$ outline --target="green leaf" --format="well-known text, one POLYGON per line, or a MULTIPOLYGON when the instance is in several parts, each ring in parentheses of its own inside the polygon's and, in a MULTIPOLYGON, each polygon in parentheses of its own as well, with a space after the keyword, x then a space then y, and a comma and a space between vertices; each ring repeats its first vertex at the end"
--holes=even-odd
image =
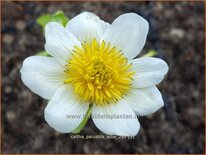
POLYGON ((65 16, 64 12, 60 11, 57 11, 57 12, 51 15, 52 14, 45 14, 41 15, 38 19, 37 17, 37 22, 44 30, 45 25, 49 22, 57 22, 64 26, 66 26, 67 22, 68 22, 68 18, 65 16))
POLYGON ((34 55, 39 56, 43 56, 52 57, 45 51, 41 51, 36 54, 34 55))
POLYGON ((65 27, 68 21, 68 19, 65 15, 64 12, 60 11, 57 11, 56 13, 52 15, 51 20, 52 21, 57 22, 64 26, 65 27))
POLYGON ((73 132, 75 134, 81 133, 80 132, 85 126, 87 122, 91 115, 92 111, 92 105, 90 105, 88 110, 87 110, 86 114, 84 118, 80 124, 73 132))
POLYGON ((47 14, 45 14, 41 15, 38 19, 37 17, 37 22, 43 29, 47 23, 51 21, 51 15, 47 14))
POLYGON ((152 57, 157 55, 157 51, 153 50, 149 50, 147 53, 142 56, 143 57, 152 57))

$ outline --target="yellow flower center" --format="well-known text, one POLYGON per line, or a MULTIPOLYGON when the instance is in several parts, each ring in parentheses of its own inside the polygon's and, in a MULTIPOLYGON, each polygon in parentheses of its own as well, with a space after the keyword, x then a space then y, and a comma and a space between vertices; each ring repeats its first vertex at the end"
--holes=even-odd
POLYGON ((131 64, 129 64, 127 60, 123 55, 120 50, 117 50, 116 47, 111 47, 110 43, 106 44, 104 41, 100 44, 97 43, 96 39, 93 39, 91 44, 84 42, 81 47, 74 46, 74 49, 70 59, 67 62, 66 68, 65 72, 67 73, 68 77, 64 82, 66 84, 68 83, 72 85, 74 92, 78 97, 84 101, 89 102, 96 104, 115 103, 119 100, 128 92, 131 87, 132 75, 135 73, 130 70, 131 64))

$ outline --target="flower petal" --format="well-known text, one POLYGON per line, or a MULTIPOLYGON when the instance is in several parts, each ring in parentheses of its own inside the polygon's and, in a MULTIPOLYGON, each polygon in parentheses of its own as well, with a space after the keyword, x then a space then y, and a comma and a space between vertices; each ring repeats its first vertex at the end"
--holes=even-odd
POLYGON ((85 41, 90 43, 92 40, 92 39, 96 38, 99 41, 101 37, 107 28, 108 28, 109 24, 101 20, 100 19, 98 16, 92 13, 88 12, 83 12, 75 17, 69 21, 66 27, 72 34, 76 36, 81 43, 82 43, 85 41))
POLYGON ((162 96, 159 90, 154 86, 154 87, 143 88, 139 89, 132 89, 124 99, 126 100, 135 112, 137 115, 142 116, 150 114, 155 112, 161 108, 164 104, 162 97, 162 96))
POLYGON ((106 31, 101 40, 102 41, 104 40, 107 44, 109 41, 111 45, 116 47, 123 52, 125 56, 129 59, 133 59, 134 57, 138 55, 138 54, 142 49, 145 43, 147 35, 149 28, 148 22, 145 19, 134 13, 127 13, 120 16, 116 19, 114 21, 111 25, 106 31))
POLYGON ((46 99, 50 99, 58 87, 62 85, 65 77, 66 76, 63 70, 63 69, 55 59, 51 57, 33 56, 26 58, 23 63, 22 67, 20 71, 21 75, 21 78, 24 84, 33 91, 33 92, 46 99))
POLYGON ((68 60, 73 49, 75 45, 81 47, 81 45, 77 38, 65 28, 58 23, 54 22, 51 22, 47 24, 45 28, 45 34, 46 42, 45 47, 46 51, 56 59, 60 64, 64 65, 66 64, 66 60, 68 60))
POLYGON ((165 61, 162 60, 158 58, 139 58, 137 59, 132 60, 129 62, 133 64, 132 65, 131 70, 135 71, 135 75, 133 76, 133 80, 134 79, 132 84, 134 88, 143 88, 153 86, 158 84, 163 80, 164 76, 168 71, 168 66, 165 61))
POLYGON ((71 92, 72 92, 69 87, 63 86, 57 90, 47 106, 44 113, 45 119, 49 125, 57 131, 63 133, 68 133, 76 129, 83 119, 88 109, 89 105, 88 103, 79 103, 77 99, 75 97, 71 92))
POLYGON ((110 135, 129 136, 133 136, 137 134, 139 130, 140 126, 140 125, 136 116, 134 112, 127 103, 123 100, 122 100, 117 103, 110 104, 106 105, 95 105, 93 106, 92 117, 93 121, 98 128, 103 132, 110 135))

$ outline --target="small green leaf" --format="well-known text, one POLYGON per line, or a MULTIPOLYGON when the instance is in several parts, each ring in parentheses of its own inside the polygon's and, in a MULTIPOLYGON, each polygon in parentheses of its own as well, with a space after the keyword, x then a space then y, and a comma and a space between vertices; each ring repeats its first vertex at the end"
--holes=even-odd
POLYGON ((68 21, 68 19, 65 15, 64 12, 60 11, 57 11, 56 13, 52 15, 51 20, 52 21, 57 22, 64 26, 65 27, 68 21))
POLYGON ((152 57, 157 55, 157 51, 153 50, 149 50, 147 53, 142 56, 143 57, 152 57))
POLYGON ((57 11, 57 12, 51 15, 52 14, 45 14, 41 15, 38 19, 37 17, 37 22, 44 30, 45 25, 49 22, 57 22, 64 26, 66 26, 67 22, 68 22, 68 18, 65 16, 64 12, 60 11, 57 11))
POLYGON ((51 57, 46 51, 43 51, 39 52, 36 54, 34 55, 39 56, 44 56, 51 57))
POLYGON ((38 19, 37 17, 37 22, 43 29, 47 23, 51 21, 51 15, 47 14, 45 14, 41 15, 38 19))
POLYGON ((87 122, 91 115, 92 111, 92 105, 90 105, 88 110, 87 110, 86 114, 84 118, 80 124, 73 132, 75 134, 81 133, 80 132, 85 126, 87 122))

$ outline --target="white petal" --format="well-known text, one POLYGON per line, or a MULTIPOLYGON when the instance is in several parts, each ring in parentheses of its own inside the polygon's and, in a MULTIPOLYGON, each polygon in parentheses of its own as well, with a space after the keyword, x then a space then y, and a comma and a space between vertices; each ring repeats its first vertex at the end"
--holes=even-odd
POLYGON ((79 103, 78 101, 71 92, 71 90, 67 87, 63 86, 65 87, 62 87, 57 90, 47 106, 44 113, 45 119, 49 125, 57 131, 63 133, 68 133, 76 129, 83 119, 88 109, 89 104, 87 103, 79 103))
POLYGON ((20 69, 21 74, 21 78, 24 84, 29 88, 35 93, 42 97, 42 98, 49 99, 51 98, 58 87, 62 85, 66 75, 65 74, 62 67, 59 64, 54 58, 50 57, 35 56, 31 56, 31 57, 26 58, 23 63, 21 70, 20 69))
POLYGON ((91 42, 93 38, 95 38, 99 41, 101 37, 107 28, 108 28, 109 24, 101 20, 100 19, 98 16, 92 13, 88 12, 83 12, 75 17, 69 21, 66 27, 70 32, 76 36, 81 43, 85 42, 83 41, 91 42))
POLYGON ((45 34, 46 42, 45 47, 46 51, 56 59, 63 65, 67 64, 66 63, 66 60, 68 60, 73 49, 75 45, 81 47, 81 45, 77 38, 65 28, 58 23, 52 22, 51 22, 47 24, 45 28, 45 34))
POLYGON ((94 105, 93 108, 92 113, 92 117, 93 121, 98 128, 103 132, 110 135, 129 136, 134 136, 138 133, 140 126, 140 125, 136 116, 134 112, 127 103, 123 100, 122 100, 117 103, 116 103, 105 105, 99 106, 101 105, 94 105))
POLYGON ((150 114, 155 112, 161 108, 164 104, 161 93, 160 93, 158 89, 154 86, 154 87, 143 88, 139 89, 132 89, 124 99, 125 99, 136 113, 137 115, 142 116, 150 114))
POLYGON ((131 70, 135 71, 135 75, 133 77, 133 84, 132 82, 133 87, 138 88, 143 88, 153 86, 158 84, 163 80, 164 76, 168 71, 168 66, 165 61, 162 60, 157 58, 139 58, 137 59, 132 60, 129 62, 133 64, 132 65, 131 70))
POLYGON ((145 19, 134 13, 128 13, 120 16, 116 19, 114 21, 111 25, 106 31, 102 38, 101 37, 101 42, 103 39, 106 43, 110 42, 111 45, 116 47, 123 52, 125 56, 129 59, 133 59, 142 49, 145 43, 147 35, 149 28, 148 22, 145 19))

